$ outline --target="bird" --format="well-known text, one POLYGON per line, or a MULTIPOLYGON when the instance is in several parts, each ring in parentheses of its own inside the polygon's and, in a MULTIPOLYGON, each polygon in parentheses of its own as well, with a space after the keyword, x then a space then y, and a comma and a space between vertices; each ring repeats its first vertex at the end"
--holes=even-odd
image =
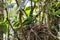
POLYGON ((33 23, 32 15, 29 15, 26 20, 21 24, 26 25, 28 25, 32 23, 33 23))

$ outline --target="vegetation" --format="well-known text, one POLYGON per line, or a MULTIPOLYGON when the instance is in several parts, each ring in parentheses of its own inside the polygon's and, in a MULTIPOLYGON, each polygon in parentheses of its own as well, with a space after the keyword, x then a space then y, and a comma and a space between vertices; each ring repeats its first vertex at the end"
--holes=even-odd
POLYGON ((58 0, 0 0, 0 40, 59 40, 60 34, 59 35, 60 31, 59 29, 60 25, 60 1, 58 0))

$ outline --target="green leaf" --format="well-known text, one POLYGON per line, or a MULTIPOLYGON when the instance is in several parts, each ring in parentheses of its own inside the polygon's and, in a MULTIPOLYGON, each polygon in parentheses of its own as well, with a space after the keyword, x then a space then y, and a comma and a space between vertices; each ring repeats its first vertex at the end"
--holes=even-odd
POLYGON ((1 25, 3 33, 6 33, 7 31, 7 25, 4 23, 1 24, 1 25))
POLYGON ((56 12, 55 11, 55 9, 53 8, 49 8, 49 11, 52 13, 56 12))
POLYGON ((3 33, 6 33, 7 31, 7 26, 4 24, 2 28, 3 29, 3 33))
POLYGON ((60 7, 60 2, 57 2, 56 5, 56 7, 60 7))
POLYGON ((31 8, 29 5, 27 8, 26 6, 26 10, 25 10, 28 16, 30 14, 31 8))
POLYGON ((55 16, 60 15, 60 9, 55 12, 55 9, 54 8, 50 8, 49 10, 51 13, 51 14, 55 16))
POLYGON ((57 16, 58 15, 60 15, 60 9, 55 12, 53 14, 57 16))
POLYGON ((20 23, 18 22, 16 22, 12 25, 14 25, 14 27, 18 27, 20 23))
POLYGON ((26 10, 30 10, 31 8, 29 5, 26 9, 26 10))
POLYGON ((8 28, 8 22, 6 20, 5 22, 2 20, 0 20, 0 25, 2 28, 3 33, 6 33, 8 28))
POLYGON ((31 0, 34 2, 38 2, 40 0, 31 0))

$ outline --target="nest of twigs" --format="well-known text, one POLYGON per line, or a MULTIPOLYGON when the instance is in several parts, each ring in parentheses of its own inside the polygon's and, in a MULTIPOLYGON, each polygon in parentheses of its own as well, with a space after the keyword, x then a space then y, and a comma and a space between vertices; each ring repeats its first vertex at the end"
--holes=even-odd
POLYGON ((43 26, 45 25, 41 25, 38 23, 33 23, 35 24, 31 24, 27 26, 24 30, 24 34, 25 40, 60 40, 53 34, 52 34, 51 30, 47 27, 43 26))

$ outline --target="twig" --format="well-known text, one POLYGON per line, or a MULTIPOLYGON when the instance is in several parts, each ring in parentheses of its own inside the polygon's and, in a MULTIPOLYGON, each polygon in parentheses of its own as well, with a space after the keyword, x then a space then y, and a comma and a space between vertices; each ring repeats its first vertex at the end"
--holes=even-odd
POLYGON ((17 39, 20 40, 20 38, 19 38, 17 33, 13 28, 12 24, 10 22, 8 18, 7 22, 8 21, 12 29, 16 35, 17 39))
POLYGON ((26 13, 24 9, 21 10, 25 13, 26 17, 28 16, 26 13))
POLYGON ((30 32, 28 30, 27 35, 27 40, 30 40, 30 32))
POLYGON ((36 3, 34 3, 34 7, 32 5, 32 0, 31 1, 31 8, 30 15, 34 14, 33 13, 33 11, 36 6, 36 3))
POLYGON ((13 28, 12 24, 10 22, 8 17, 8 13, 7 8, 5 9, 7 13, 7 20, 9 23, 9 24, 14 32, 15 34, 16 32, 16 36, 18 40, 20 40, 20 38, 19 38, 17 33, 13 28))
MULTIPOLYGON (((22 28, 22 18, 21 20, 22 15, 22 11, 20 10, 19 9, 20 14, 19 12, 19 21, 21 25, 22 28)), ((19 5, 17 0, 15 0, 17 4, 18 7, 19 5)))
POLYGON ((18 2, 19 1, 15 0, 17 4, 17 6, 19 6, 18 2))
POLYGON ((32 29, 31 30, 39 40, 41 40, 37 33, 32 29))

